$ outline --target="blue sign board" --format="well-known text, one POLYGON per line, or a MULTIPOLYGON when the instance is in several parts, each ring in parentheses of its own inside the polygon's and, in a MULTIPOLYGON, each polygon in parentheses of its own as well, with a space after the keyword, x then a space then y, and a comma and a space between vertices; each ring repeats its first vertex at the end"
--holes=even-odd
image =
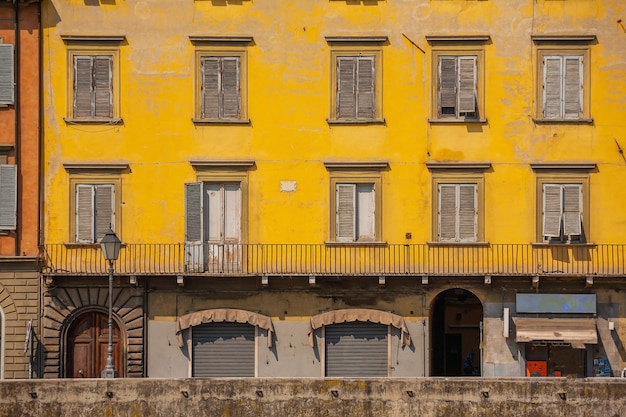
POLYGON ((516 313, 579 313, 596 314, 596 294, 545 294, 523 293, 516 294, 516 313))

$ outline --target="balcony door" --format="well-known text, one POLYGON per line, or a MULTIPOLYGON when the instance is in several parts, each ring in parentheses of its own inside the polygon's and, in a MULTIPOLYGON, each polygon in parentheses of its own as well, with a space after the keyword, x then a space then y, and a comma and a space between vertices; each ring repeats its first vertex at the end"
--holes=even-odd
MULTIPOLYGON (((65 375, 69 378, 99 378, 106 364, 108 341, 108 315, 94 310, 81 315, 72 323, 68 331, 67 340, 67 358, 65 375)), ((119 327, 113 321, 113 352, 114 364, 119 376, 123 376, 121 364, 122 351, 121 346, 121 335, 119 327)))

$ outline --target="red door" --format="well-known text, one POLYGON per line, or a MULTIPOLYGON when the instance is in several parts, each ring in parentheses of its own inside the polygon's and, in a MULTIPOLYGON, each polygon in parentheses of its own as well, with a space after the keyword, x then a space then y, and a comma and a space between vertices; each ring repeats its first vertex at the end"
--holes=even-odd
MULTIPOLYGON (((69 329, 67 343, 68 348, 66 376, 72 378, 99 378, 106 364, 108 341, 108 315, 98 312, 88 312, 76 319, 69 329)), ((113 354, 114 364, 119 376, 122 376, 121 361, 121 338, 119 329, 113 321, 113 354)))

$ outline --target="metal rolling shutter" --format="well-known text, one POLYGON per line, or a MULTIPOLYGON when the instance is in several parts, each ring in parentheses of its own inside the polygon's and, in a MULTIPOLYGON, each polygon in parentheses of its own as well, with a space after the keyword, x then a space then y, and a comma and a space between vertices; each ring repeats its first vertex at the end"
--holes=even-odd
POLYGON ((212 323, 193 327, 192 332, 193 347, 192 370, 192 376, 197 377, 255 377, 255 327, 249 324, 231 323, 212 323))
POLYGON ((326 376, 333 377, 372 377, 377 376, 388 377, 388 326, 384 325, 366 322, 350 322, 330 325, 325 327, 325 362, 326 376))

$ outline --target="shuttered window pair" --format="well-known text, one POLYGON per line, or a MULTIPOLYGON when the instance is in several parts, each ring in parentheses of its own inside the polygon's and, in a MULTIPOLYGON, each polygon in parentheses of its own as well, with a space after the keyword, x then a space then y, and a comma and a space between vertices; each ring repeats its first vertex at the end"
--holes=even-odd
POLYGON ((543 96, 542 100, 543 104, 543 118, 548 119, 577 119, 583 117, 583 55, 543 55, 543 83, 542 90, 543 96))
POLYGON ((335 229, 337 242, 371 242, 376 240, 376 230, 375 223, 376 219, 375 210, 376 205, 374 184, 370 183, 336 183, 336 224, 335 229))
POLYGON ((355 120, 359 119, 372 120, 376 118, 376 56, 338 56, 336 60, 336 86, 335 115, 337 120, 355 120))
POLYGON ((76 188, 75 211, 75 219, 76 223, 75 230, 75 241, 79 243, 97 243, 104 235, 109 227, 115 231, 115 186, 112 184, 77 184, 76 188))
POLYGON ((16 213, 17 207, 17 165, 12 165, 2 164, 0 167, 0 230, 16 230, 17 217, 16 213))
POLYGON ((439 183, 438 188, 438 240, 441 242, 476 242, 478 239, 478 188, 476 184, 447 184, 439 183))
POLYGON ((14 76, 14 48, 12 44, 0 44, 0 105, 14 105, 14 99, 15 79, 14 76))
POLYGON ((438 69, 438 118, 478 118, 477 89, 477 56, 439 56, 438 69))
POLYGON ((105 55, 73 55, 74 74, 73 85, 73 117, 79 119, 113 119, 113 56, 105 55))
POLYGON ((549 241, 564 241, 579 240, 583 232, 582 227, 583 188, 581 184, 543 184, 543 232, 544 240, 549 241))
POLYGON ((201 119, 229 120, 236 120, 241 118, 241 61, 240 57, 236 56, 229 57, 225 56, 217 57, 201 57, 200 61, 201 69, 201 119))

